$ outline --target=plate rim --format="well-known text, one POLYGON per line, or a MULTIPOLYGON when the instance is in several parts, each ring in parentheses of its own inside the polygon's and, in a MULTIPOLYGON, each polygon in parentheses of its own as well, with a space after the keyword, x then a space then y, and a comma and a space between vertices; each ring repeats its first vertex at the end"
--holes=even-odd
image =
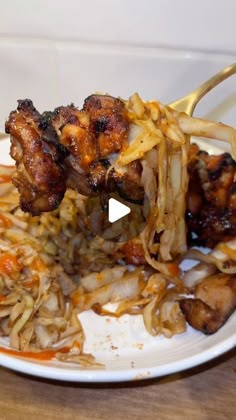
POLYGON ((107 368, 97 369, 78 368, 78 365, 69 364, 70 369, 64 368, 65 364, 61 367, 48 366, 42 362, 33 362, 29 359, 4 354, 0 352, 0 364, 1 366, 29 376, 33 376, 52 380, 56 380, 64 382, 93 383, 110 383, 132 381, 162 377, 192 368, 203 364, 222 355, 236 346, 236 333, 213 345, 198 354, 189 356, 189 357, 164 364, 160 366, 117 369, 105 369, 107 368), (75 370, 72 369, 75 365, 75 370))

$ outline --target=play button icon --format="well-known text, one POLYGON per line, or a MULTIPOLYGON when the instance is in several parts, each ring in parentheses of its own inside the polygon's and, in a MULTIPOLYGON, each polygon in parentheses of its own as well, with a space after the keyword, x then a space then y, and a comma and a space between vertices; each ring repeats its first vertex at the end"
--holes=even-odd
POLYGON ((120 196, 118 192, 112 192, 107 195, 94 197, 88 197, 86 205, 86 211, 87 219, 86 226, 89 232, 104 239, 105 240, 115 242, 124 243, 139 236, 146 225, 150 213, 149 202, 145 195, 142 202, 131 202, 120 196))
POLYGON ((130 213, 131 211, 130 207, 113 198, 110 198, 108 202, 108 219, 110 223, 113 223, 124 217, 130 213))

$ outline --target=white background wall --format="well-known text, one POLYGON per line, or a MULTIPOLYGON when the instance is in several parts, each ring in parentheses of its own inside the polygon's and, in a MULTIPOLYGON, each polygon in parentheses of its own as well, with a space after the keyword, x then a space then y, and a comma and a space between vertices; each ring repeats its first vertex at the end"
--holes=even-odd
MULTIPOLYGON (((33 0, 0 0, 0 130, 3 130, 5 120, 10 111, 16 108, 17 99, 30 97, 40 110, 51 109, 58 105, 73 102, 78 105, 82 104, 85 97, 96 90, 125 97, 137 91, 146 99, 158 98, 167 103, 187 93, 224 66, 236 61, 236 2, 232 0, 177 0, 93 0, 33 0)), ((204 99, 197 109, 196 114, 227 122, 236 125, 236 77, 233 77, 204 99)))
POLYGON ((74 40, 94 42, 107 42, 115 44, 127 44, 143 46, 153 46, 186 48, 236 53, 235 27, 236 1, 230 0, 113 0, 1 0, 0 27, 0 35, 7 36, 29 36, 65 40, 74 40))

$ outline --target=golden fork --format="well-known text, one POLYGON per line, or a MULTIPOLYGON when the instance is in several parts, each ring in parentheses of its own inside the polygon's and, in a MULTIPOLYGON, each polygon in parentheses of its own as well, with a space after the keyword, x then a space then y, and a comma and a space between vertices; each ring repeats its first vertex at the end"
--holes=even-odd
POLYGON ((220 83, 232 75, 236 73, 236 63, 228 66, 224 68, 202 84, 197 88, 185 96, 173 102, 168 104, 168 106, 179 112, 185 112, 188 116, 192 116, 195 108, 199 101, 204 96, 220 83))

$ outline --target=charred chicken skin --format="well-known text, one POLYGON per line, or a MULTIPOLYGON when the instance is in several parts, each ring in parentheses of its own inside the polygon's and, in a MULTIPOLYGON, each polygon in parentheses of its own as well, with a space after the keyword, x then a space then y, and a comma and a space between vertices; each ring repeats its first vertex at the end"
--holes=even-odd
POLYGON ((187 201, 187 208, 186 219, 188 227, 188 240, 191 245, 213 246, 220 241, 236 235, 236 184, 235 179, 236 167, 236 163, 228 153, 224 153, 216 156, 211 156, 207 153, 199 150, 198 146, 194 145, 190 151, 191 155, 188 169, 190 177, 187 201))
POLYGON ((30 100, 19 101, 19 103, 17 111, 12 111, 6 124, 6 132, 11 134, 11 147, 10 154, 15 161, 17 170, 13 180, 20 193, 20 203, 22 210, 35 214, 39 214, 44 211, 51 211, 59 205, 63 197, 66 190, 66 181, 65 170, 63 164, 65 158, 68 153, 66 149, 59 145, 56 131, 51 127, 45 130, 41 122, 41 117, 30 100))

